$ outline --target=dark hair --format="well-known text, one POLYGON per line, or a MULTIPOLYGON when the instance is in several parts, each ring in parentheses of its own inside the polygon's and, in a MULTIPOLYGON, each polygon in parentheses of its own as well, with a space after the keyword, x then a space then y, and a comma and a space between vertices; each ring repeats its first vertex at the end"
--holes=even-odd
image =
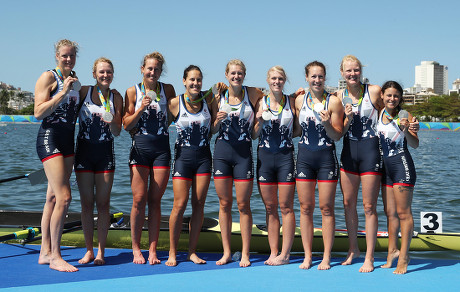
POLYGON ((195 70, 199 71, 201 76, 203 75, 201 70, 198 66, 194 65, 190 65, 184 70, 183 77, 184 81, 187 77, 189 72, 195 70))
POLYGON ((312 62, 311 62, 305 66, 305 74, 308 76, 309 69, 312 67, 317 66, 322 68, 324 72, 324 75, 326 75, 326 68, 324 64, 318 61, 314 61, 312 62))
POLYGON ((402 105, 404 101, 403 96, 403 89, 401 85, 398 82, 394 81, 387 81, 382 85, 381 90, 381 91, 383 95, 386 89, 392 88, 396 89, 400 94, 400 101, 397 107, 398 112, 400 109, 401 111, 401 105, 402 105))

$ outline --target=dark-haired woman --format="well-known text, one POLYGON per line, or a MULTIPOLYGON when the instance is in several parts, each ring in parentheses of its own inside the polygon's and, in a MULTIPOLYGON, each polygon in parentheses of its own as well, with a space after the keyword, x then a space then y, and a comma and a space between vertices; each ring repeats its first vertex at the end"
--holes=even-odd
POLYGON ((396 81, 388 81, 382 86, 381 93, 381 97, 385 107, 380 113, 377 129, 381 142, 383 155, 385 174, 383 178, 382 189, 385 210, 388 220, 389 244, 387 263, 381 267, 386 268, 390 268, 394 259, 398 258, 398 263, 394 274, 402 274, 406 273, 409 262, 409 248, 413 231, 413 219, 411 207, 416 177, 415 167, 407 146, 408 145, 416 149, 419 145, 419 140, 417 134, 419 127, 418 123, 415 118, 409 112, 404 114, 401 110, 401 106, 403 99, 403 89, 396 81), (401 249, 397 250, 398 231, 400 225, 401 232, 401 249))
POLYGON ((161 199, 165 191, 169 178, 171 156, 169 142, 167 101, 176 95, 173 86, 159 81, 165 62, 164 57, 158 52, 154 52, 145 56, 140 70, 143 76, 142 82, 131 87, 126 91, 125 100, 125 110, 123 120, 124 128, 132 134, 132 146, 129 160, 132 194, 133 192, 133 201, 130 219, 133 255, 133 262, 137 264, 144 264, 145 260, 140 249, 140 243, 145 214, 145 207, 148 202, 149 257, 148 262, 152 265, 160 263, 156 251, 159 235, 161 215, 161 199))
POLYGON ((339 97, 331 95, 325 91, 326 68, 322 63, 315 61, 308 64, 305 68, 306 80, 309 85, 309 92, 296 97, 296 111, 298 115, 296 131, 293 136, 298 136, 301 130, 301 137, 299 141, 298 154, 296 166, 296 184, 300 207, 300 227, 305 256, 304 262, 299 267, 303 269, 310 269, 312 262, 312 247, 314 231, 313 214, 315 207, 315 188, 318 183, 319 199, 319 204, 322 216, 322 232, 324 247, 323 259, 317 269, 322 270, 330 269, 331 253, 334 240, 335 226, 335 196, 339 173, 339 168, 335 150, 335 141, 341 139, 343 126, 343 107, 339 97))
POLYGON ((192 214, 189 225, 189 247, 187 259, 197 264, 203 264, 207 262, 196 255, 196 248, 204 217, 204 207, 211 176, 212 161, 210 147, 211 126, 215 118, 211 111, 211 104, 214 98, 211 92, 201 92, 203 76, 201 70, 198 66, 191 65, 185 69, 183 76, 183 83, 185 87, 185 93, 169 100, 170 120, 174 120, 177 131, 177 138, 175 146, 175 155, 173 171, 173 182, 174 200, 169 222, 170 236, 170 244, 169 257, 165 265, 172 266, 177 266, 177 247, 182 227, 183 217, 189 197, 189 193, 191 188, 192 214))

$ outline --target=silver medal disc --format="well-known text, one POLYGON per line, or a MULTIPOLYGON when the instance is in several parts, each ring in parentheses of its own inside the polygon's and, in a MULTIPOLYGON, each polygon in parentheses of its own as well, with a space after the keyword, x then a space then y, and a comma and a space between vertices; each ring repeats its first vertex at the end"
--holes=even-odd
POLYGON ((405 110, 401 110, 398 115, 400 119, 407 119, 408 117, 408 112, 405 110))
POLYGON ((272 116, 272 113, 271 112, 267 110, 268 111, 264 111, 262 114, 262 119, 265 121, 271 120, 272 116))
POLYGON ((232 110, 231 106, 228 104, 226 103, 222 105, 221 111, 226 112, 227 114, 231 112, 232 110))
POLYGON ((214 84, 212 88, 212 91, 213 95, 217 95, 219 92, 217 86, 217 84, 214 84))
POLYGON ((318 113, 320 113, 323 109, 324 111, 324 105, 321 103, 316 103, 314 106, 314 111, 318 113))
POLYGON ((103 120, 109 123, 113 120, 113 115, 109 112, 104 112, 102 118, 103 116, 103 120))
POLYGON ((72 90, 77 91, 79 91, 81 88, 81 83, 77 80, 73 82, 72 86, 72 90))

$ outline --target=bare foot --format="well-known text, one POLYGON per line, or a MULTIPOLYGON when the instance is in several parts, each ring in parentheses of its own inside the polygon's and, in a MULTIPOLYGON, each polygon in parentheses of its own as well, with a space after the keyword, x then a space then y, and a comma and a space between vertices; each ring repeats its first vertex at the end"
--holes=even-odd
POLYGON ((44 254, 40 253, 38 261, 38 263, 43 265, 48 264, 50 264, 51 258, 49 254, 44 254))
POLYGON ((403 274, 407 273, 407 269, 410 262, 410 257, 408 256, 405 258, 401 258, 401 255, 398 260, 398 263, 396 269, 393 273, 396 274, 403 274))
POLYGON ((272 265, 270 264, 277 256, 277 254, 271 254, 268 259, 263 263, 266 265, 272 265))
POLYGON ((374 262, 373 260, 365 259, 365 260, 362 266, 359 270, 359 272, 364 273, 368 273, 374 271, 374 262))
POLYGON ((216 265, 224 265, 232 261, 232 257, 229 255, 223 255, 222 258, 217 261, 216 260, 216 265))
POLYGON ((58 271, 65 272, 74 272, 78 271, 78 269, 61 258, 57 258, 55 259, 51 259, 50 264, 50 268, 58 271))
POLYGON ((145 264, 146 262, 144 257, 143 256, 141 251, 140 250, 138 251, 134 251, 133 249, 133 263, 138 264, 145 264))
POLYGON ((269 264, 269 265, 274 266, 284 265, 289 263, 289 255, 285 256, 279 255, 277 257, 272 260, 269 264))
POLYGON ((399 250, 396 249, 391 252, 388 253, 387 258, 387 263, 383 265, 381 265, 381 268, 391 268, 394 260, 398 258, 400 253, 399 250))
POLYGON ((329 270, 331 268, 330 263, 330 259, 323 258, 322 262, 319 264, 318 269, 319 270, 329 270))
POLYGON ((94 252, 92 251, 87 251, 84 256, 85 257, 81 258, 78 262, 81 264, 86 264, 91 262, 95 259, 94 254, 94 252))
POLYGON ((359 257, 360 255, 360 251, 358 250, 354 250, 356 251, 349 251, 346 258, 341 264, 342 265, 351 265, 354 259, 359 257))
POLYGON ((168 266, 173 267, 177 266, 177 262, 176 255, 171 253, 172 252, 170 252, 167 262, 165 263, 167 267, 168 266))
POLYGON ((299 266, 300 269, 304 269, 306 270, 311 268, 312 264, 312 258, 310 257, 305 257, 303 263, 300 265, 299 266))
POLYGON ((250 258, 249 260, 249 255, 242 255, 239 265, 241 267, 247 267, 251 265, 250 258))
POLYGON ((196 253, 192 253, 187 256, 187 260, 189 260, 196 264, 206 264, 206 261, 198 257, 196 253))
POLYGON ((149 252, 149 254, 148 261, 150 265, 160 264, 162 262, 158 259, 156 251, 149 252))
POLYGON ((96 259, 94 261, 94 265, 100 265, 98 266, 102 265, 105 265, 105 261, 104 258, 96 257, 96 259))

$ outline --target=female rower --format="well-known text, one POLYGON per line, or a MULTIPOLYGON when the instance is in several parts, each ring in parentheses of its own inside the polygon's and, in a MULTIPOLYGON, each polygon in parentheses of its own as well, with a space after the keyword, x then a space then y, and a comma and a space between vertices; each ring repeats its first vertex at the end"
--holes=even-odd
POLYGON ((211 177, 211 166, 212 162, 209 142, 210 140, 211 126, 215 118, 211 111, 211 105, 215 97, 209 92, 201 92, 203 76, 200 67, 191 64, 184 70, 183 81, 185 88, 185 93, 169 100, 168 106, 170 110, 170 120, 174 120, 177 131, 177 138, 175 146, 175 156, 173 172, 173 182, 174 200, 169 222, 170 238, 170 244, 169 257, 165 265, 172 266, 177 266, 177 248, 183 221, 183 217, 189 197, 189 192, 191 188, 192 214, 189 225, 189 249, 187 259, 197 264, 203 264, 207 262, 196 255, 196 248, 204 217, 204 206, 211 177))
POLYGON ((115 168, 114 145, 114 136, 119 136, 121 129, 121 121, 123 109, 123 99, 117 91, 111 92, 109 87, 113 79, 114 70, 112 62, 106 58, 98 58, 93 64, 93 76, 96 80, 96 86, 83 86, 79 93, 84 99, 79 114, 79 129, 74 167, 76 175, 80 196, 82 209, 81 216, 86 248, 86 253, 79 263, 84 264, 94 261, 95 265, 105 265, 104 254, 107 236, 110 223, 110 195, 113 182, 115 168), (93 218, 94 200, 98 211, 97 227, 99 243, 97 257, 94 256, 93 245, 94 222, 93 218))
POLYGON ((374 251, 376 240, 378 221, 376 208, 381 178, 381 171, 382 163, 379 148, 379 141, 376 129, 379 111, 383 106, 380 96, 380 87, 377 85, 361 84, 362 67, 360 61, 354 56, 348 55, 343 58, 340 68, 341 73, 347 84, 347 89, 338 91, 338 95, 346 105, 345 110, 343 150, 341 156, 341 171, 340 178, 349 242, 349 248, 348 255, 341 265, 350 265, 354 258, 358 257, 360 252, 357 242, 358 219, 357 212, 357 200, 360 181, 362 185, 362 194, 365 217, 366 243, 367 248, 364 262, 359 272, 372 272, 374 268, 374 251))
POLYGON ((385 173, 383 180, 382 191, 385 210, 388 220, 389 244, 387 262, 382 268, 390 268, 394 259, 399 258, 395 274, 402 274, 406 273, 409 262, 409 248, 412 236, 414 226, 411 207, 416 177, 415 167, 407 146, 408 145, 416 149, 419 145, 419 140, 417 134, 419 127, 415 117, 405 111, 405 116, 401 109, 401 105, 403 101, 403 89, 396 81, 388 81, 382 86, 381 95, 385 108, 381 111, 377 128, 382 147, 385 173), (401 229, 401 248, 399 252, 397 245, 399 225, 401 229))
POLYGON ((132 146, 129 160, 131 184, 133 196, 133 201, 130 219, 133 255, 133 262, 137 264, 145 264, 145 259, 141 253, 140 242, 145 216, 145 207, 148 202, 149 255, 148 260, 151 265, 160 263, 156 251, 159 235, 161 215, 161 199, 165 191, 169 178, 171 156, 169 142, 167 101, 176 95, 172 85, 159 82, 165 62, 164 57, 158 52, 154 52, 145 56, 141 66, 142 82, 131 87, 125 93, 125 108, 123 120, 124 128, 132 134, 132 146))
POLYGON ((257 177, 258 185, 266 210, 266 222, 268 230, 268 237, 271 253, 265 264, 272 265, 280 265, 289 263, 290 253, 293 242, 296 222, 293 207, 295 183, 292 134, 295 115, 294 98, 283 94, 283 89, 287 78, 284 69, 280 66, 274 66, 268 70, 267 81, 270 91, 257 105, 257 111, 253 134, 253 139, 259 138, 257 165, 257 177), (279 247, 280 225, 278 207, 280 207, 283 225, 283 238, 281 252, 278 256, 279 247))
POLYGON ((296 183, 300 206, 300 227, 305 256, 304 262, 299 267, 303 269, 310 269, 312 262, 312 247, 314 231, 313 220, 313 214, 315 206, 315 187, 318 182, 319 198, 319 204, 322 216, 322 231, 324 246, 323 260, 318 267, 319 271, 330 269, 331 253, 334 240, 335 226, 335 215, 334 210, 336 189, 339 173, 334 141, 339 140, 342 135, 344 110, 339 98, 326 92, 324 88, 326 76, 326 68, 322 63, 315 61, 308 64, 305 68, 306 80, 309 85, 309 92, 298 96, 295 102, 296 111, 299 117, 296 121, 299 126, 293 136, 297 136, 301 133, 301 137, 299 141, 296 169, 296 183))
POLYGON ((226 264, 232 260, 231 253, 231 243, 232 209, 233 197, 232 186, 234 180, 238 208, 240 215, 240 221, 242 241, 242 255, 240 263, 240 267, 246 267, 250 265, 249 255, 252 224, 252 216, 250 202, 253 185, 253 167, 251 134, 254 121, 254 109, 257 102, 264 94, 258 89, 253 87, 242 86, 246 73, 246 68, 243 62, 239 60, 230 60, 226 66, 225 75, 229 83, 228 89, 220 97, 219 101, 213 104, 219 109, 212 132, 219 131, 214 150, 213 165, 214 183, 220 203, 219 216, 223 248, 224 252, 222 258, 215 263, 219 265, 226 264))
POLYGON ((58 65, 54 70, 50 70, 43 73, 38 80, 35 87, 35 98, 34 115, 38 120, 43 120, 38 133, 37 142, 37 153, 43 164, 48 181, 48 186, 41 224, 42 242, 38 264, 49 264, 51 269, 67 272, 74 272, 79 270, 62 259, 60 245, 64 221, 71 199, 70 179, 74 158, 74 133, 80 100, 79 96, 80 84, 73 70, 78 50, 78 44, 63 38, 55 44, 55 57, 58 65))

